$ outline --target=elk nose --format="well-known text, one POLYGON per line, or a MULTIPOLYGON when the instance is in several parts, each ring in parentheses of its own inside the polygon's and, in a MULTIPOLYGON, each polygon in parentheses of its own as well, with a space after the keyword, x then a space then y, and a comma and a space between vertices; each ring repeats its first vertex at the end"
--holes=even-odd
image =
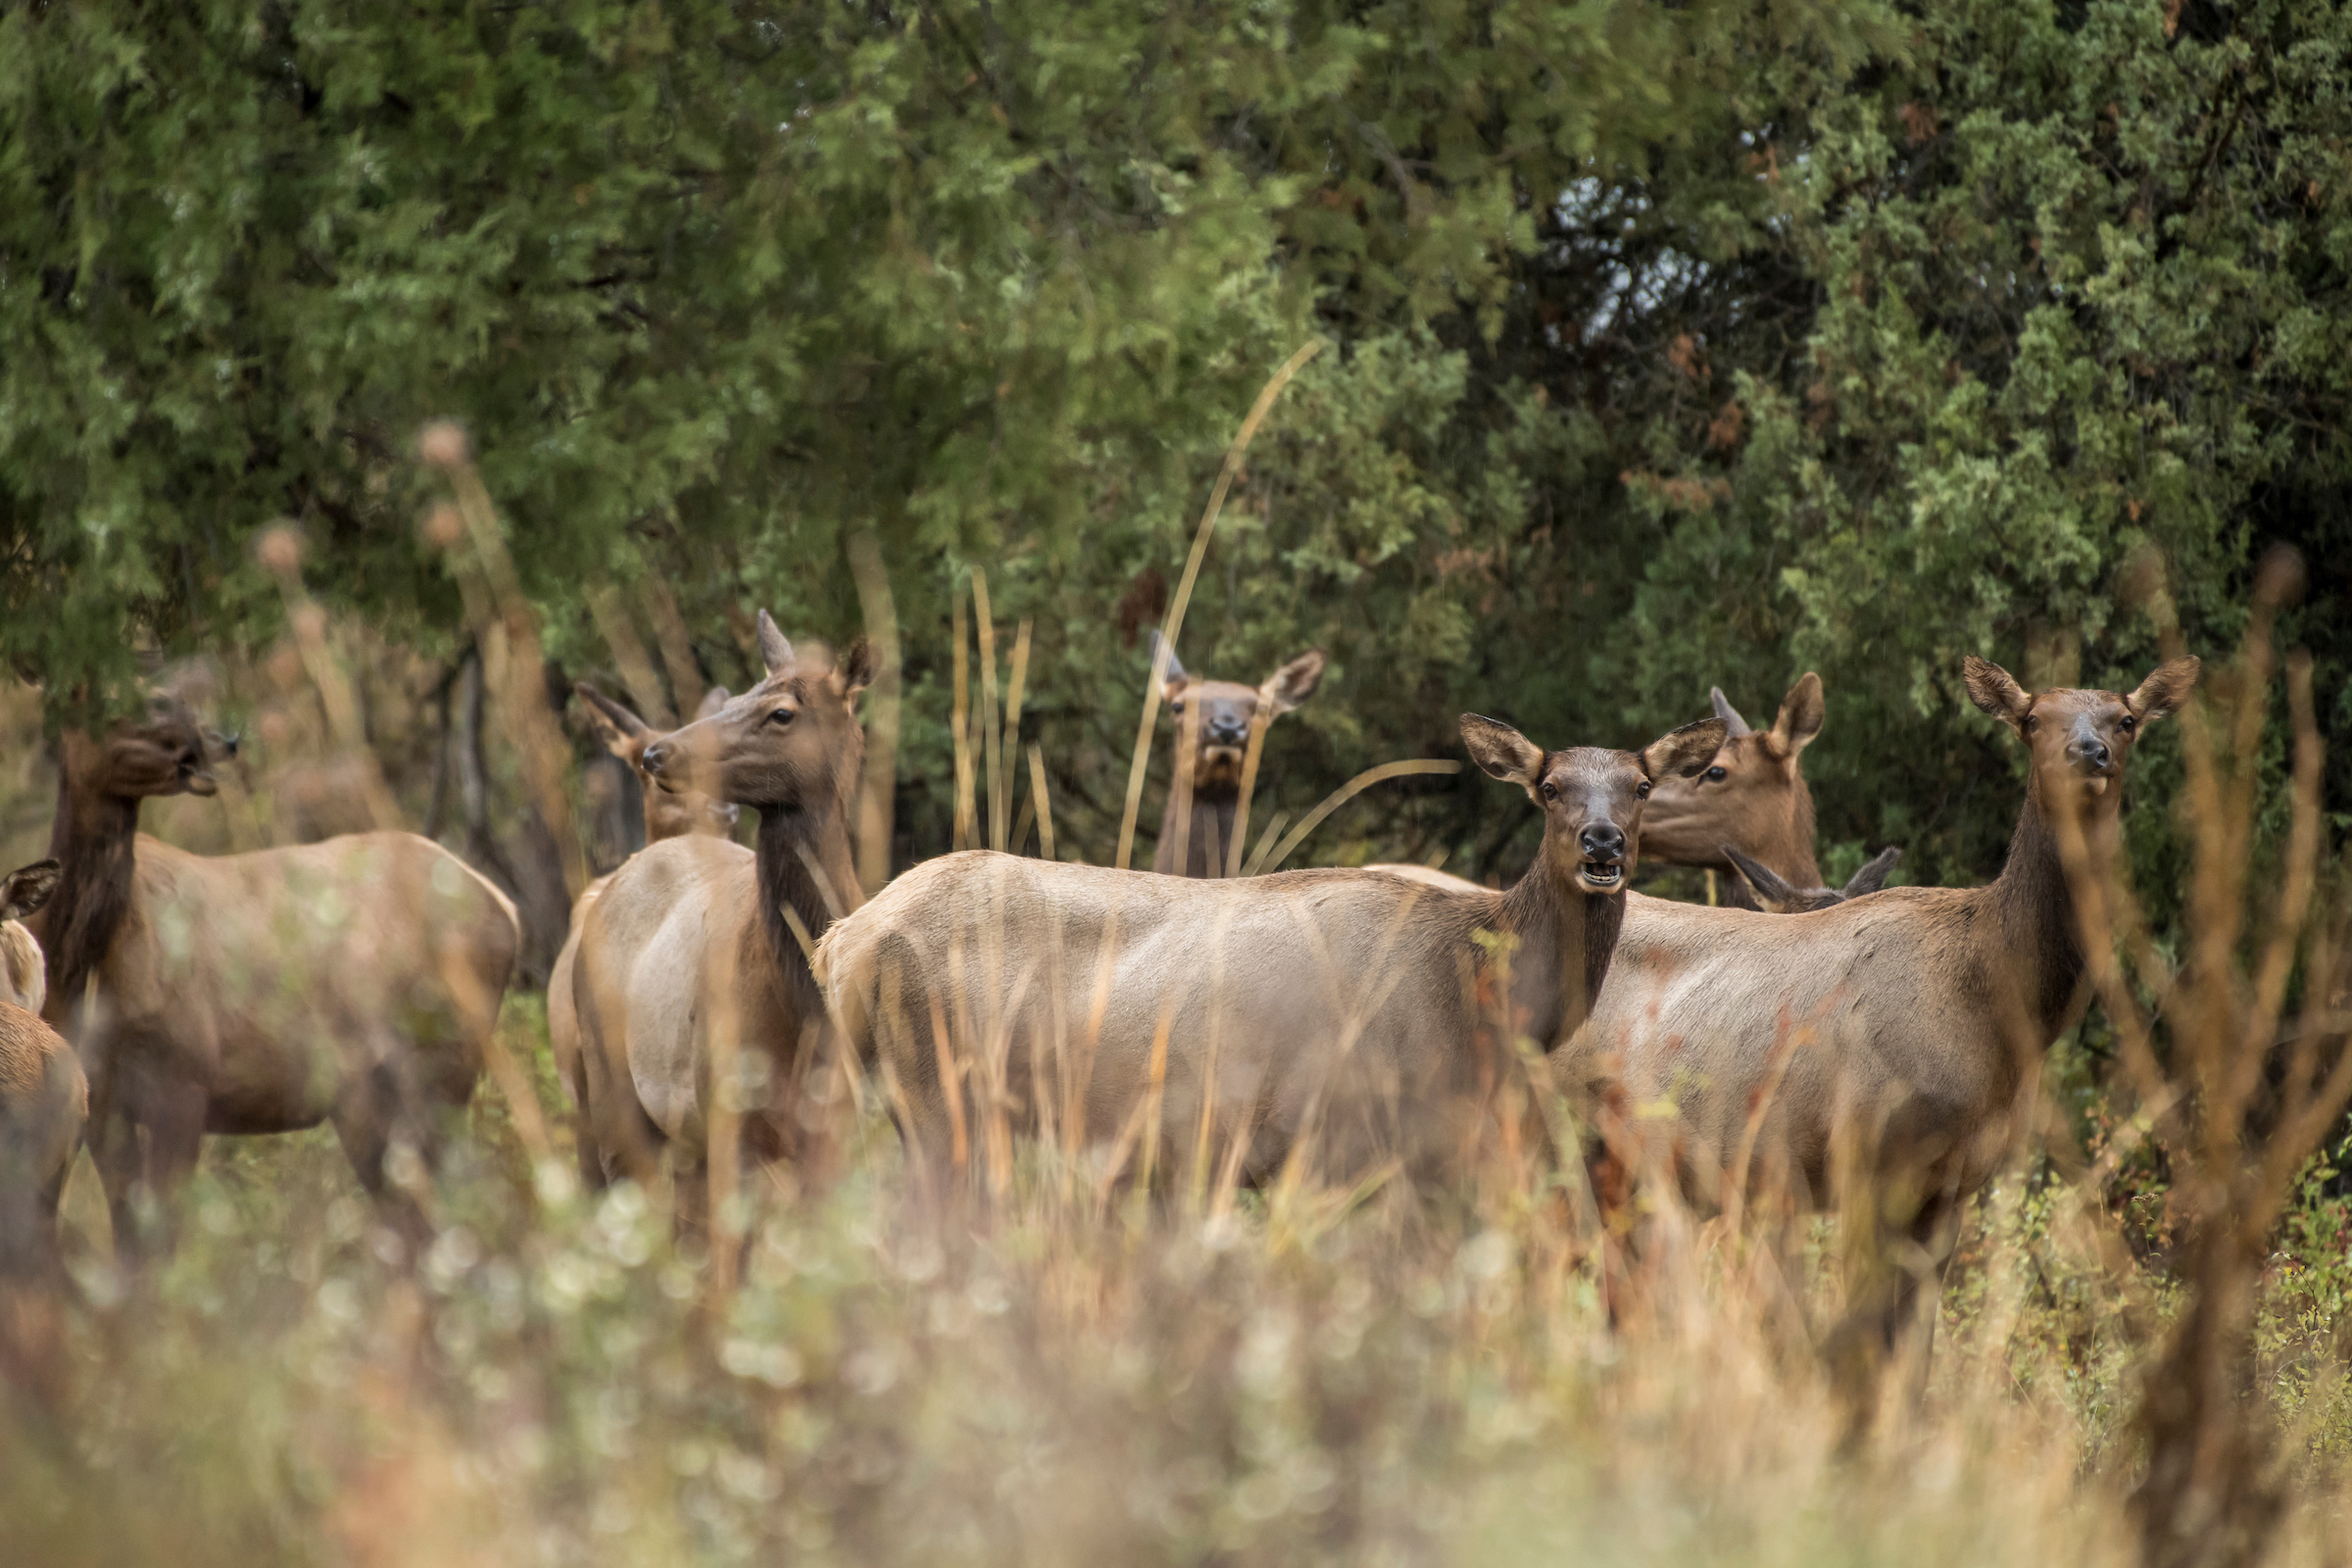
POLYGON ((2102 772, 2111 765, 2112 756, 2110 749, 2104 741, 2092 736, 2078 736, 2069 743, 2069 753, 2075 760, 2091 771, 2102 772))
POLYGON ((1610 863, 1622 858, 1626 841, 1624 832, 1613 823, 1595 823, 1584 827, 1579 834, 1579 843, 1588 860, 1603 863, 1610 863))
POLYGON ((1239 743, 1247 739, 1248 729, 1246 722, 1219 719, 1211 722, 1209 732, 1212 740, 1222 743, 1239 743))
POLYGON ((659 775, 671 753, 666 742, 656 742, 645 748, 640 758, 640 763, 648 774, 659 775))

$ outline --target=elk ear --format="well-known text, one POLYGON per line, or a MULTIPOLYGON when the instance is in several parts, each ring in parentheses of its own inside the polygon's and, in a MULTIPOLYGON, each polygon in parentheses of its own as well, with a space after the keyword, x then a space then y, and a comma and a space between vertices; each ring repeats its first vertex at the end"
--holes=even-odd
POLYGON ((1726 722, 1728 737, 1740 737, 1750 733, 1750 727, 1737 711, 1719 686, 1711 686, 1709 695, 1712 707, 1716 715, 1726 722))
POLYGON ((1799 900, 1798 892, 1778 874, 1728 843, 1719 847, 1721 852, 1746 881, 1754 892, 1761 906, 1772 912, 1783 912, 1799 900))
POLYGON ((1513 727, 1478 714, 1460 714, 1460 730, 1468 753, 1484 771, 1500 781, 1519 783, 1533 795, 1542 776, 1545 753, 1513 727))
POLYGON ((1785 757, 1794 758, 1819 734, 1827 710, 1818 673, 1808 671, 1787 694, 1770 734, 1775 750, 1785 757))
POLYGON ((61 862, 52 858, 31 863, 13 872, 0 882, 0 920, 18 919, 37 911, 49 899, 61 878, 61 862))
POLYGON ((772 677, 790 672, 795 663, 794 650, 765 609, 760 609, 757 618, 758 638, 766 675, 772 677))
POLYGON ((712 687, 707 692, 696 712, 696 720, 708 718, 718 712, 732 697, 729 689, 722 685, 712 687))
POLYGON ((2031 710, 2032 699, 2003 667, 1971 654, 1965 658, 1963 666, 1964 682, 1972 701, 1986 713, 2015 727, 2023 722, 2031 710))
POLYGON ((1164 649, 1163 700, 1172 702, 1191 680, 1181 663, 1172 646, 1167 645, 1156 625, 1150 631, 1150 651, 1155 663, 1160 660, 1164 649))
POLYGON ((1638 760, 1646 777, 1653 781, 1669 776, 1693 776, 1707 767, 1728 737, 1728 726, 1725 720, 1716 718, 1682 726, 1653 742, 1640 754, 1638 760))
POLYGON ((1899 847, 1890 846, 1860 867, 1841 890, 1841 900, 1848 900, 1874 893, 1883 888, 1888 875, 1900 858, 1902 852, 1899 847))
POLYGON ((2183 703, 2199 677, 2202 665, 2197 658, 2186 657, 2168 662, 2149 674, 2126 700, 2127 707, 2141 723, 2150 722, 2172 713, 2183 703))
POLYGON ((841 659, 834 677, 845 703, 853 706, 872 681, 875 662, 871 647, 866 639, 861 636, 855 639, 841 659))
POLYGON ((583 699, 590 721, 609 752, 627 760, 633 758, 635 746, 653 733, 648 725, 631 710, 607 696, 588 681, 575 681, 574 691, 583 699))
POLYGON ((1325 669, 1325 657, 1320 650, 1308 650, 1270 675, 1259 690, 1260 703, 1267 707, 1269 718, 1296 709, 1310 697, 1317 687, 1325 669))

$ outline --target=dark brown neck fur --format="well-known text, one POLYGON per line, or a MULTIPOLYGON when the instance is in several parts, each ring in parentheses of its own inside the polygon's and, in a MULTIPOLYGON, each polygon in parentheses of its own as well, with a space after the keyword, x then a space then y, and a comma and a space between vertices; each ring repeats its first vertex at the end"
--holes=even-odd
POLYGON ((1502 898, 1500 926, 1519 941, 1512 957, 1512 1008, 1514 1017, 1542 1051, 1550 1052, 1583 1022, 1608 972, 1624 917, 1624 896, 1588 894, 1575 885, 1572 872, 1554 864, 1553 847, 1547 838, 1535 866, 1502 898))
MULTIPOLYGON (((1985 893, 2001 951, 1996 960, 2017 983, 2016 999, 2041 1033, 2035 1046, 2046 1046, 2063 1025, 2084 966, 2071 892, 2054 830, 2044 815, 2035 786, 2031 781, 2002 871, 1985 893)), ((2095 806, 2083 824, 2086 835, 2094 844, 2105 826, 2095 806)))
POLYGON ((61 863, 61 875, 48 903, 25 922, 44 952, 48 991, 45 1013, 54 1024, 73 1017, 87 980, 100 968, 128 909, 133 891, 139 800, 97 793, 75 777, 74 739, 70 736, 61 748, 59 796, 48 854, 61 863))
POLYGON ((1165 808, 1153 870, 1196 878, 1223 878, 1231 859, 1231 839, 1238 811, 1239 786, 1210 786, 1194 790, 1184 866, 1173 863, 1179 818, 1177 808, 1179 793, 1172 789, 1165 808))
POLYGON ((856 873, 843 802, 833 800, 817 810, 779 807, 762 807, 756 842, 756 879, 760 905, 760 925, 772 964, 798 1019, 808 1020, 823 1016, 823 1003, 800 941, 783 913, 788 906, 804 927, 811 944, 823 935, 839 910, 844 915, 864 903, 856 873))

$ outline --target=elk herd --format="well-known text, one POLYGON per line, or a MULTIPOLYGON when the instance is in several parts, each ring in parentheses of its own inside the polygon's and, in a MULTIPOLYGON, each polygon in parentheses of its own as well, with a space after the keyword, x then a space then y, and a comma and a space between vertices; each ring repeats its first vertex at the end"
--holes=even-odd
MULTIPOLYGON (((1645 1164, 1710 1206, 1767 1182, 1801 1208, 1833 1205, 1849 1176, 1870 1181, 1874 1223, 1926 1241, 2004 1155, 2035 1059, 2084 1004, 2084 954, 2073 888, 2116 851, 2123 777, 2141 731, 2181 705, 2199 674, 2193 658, 2163 663, 2132 691, 2026 690, 1994 663, 1965 661, 1967 694, 2022 741, 2031 769, 2004 865, 1981 888, 1884 887, 1892 849, 1838 890, 1823 886, 1801 759, 1827 715, 1819 677, 1803 675, 1767 729, 1752 729, 1716 689, 1712 714, 1631 749, 1544 745, 1494 719, 1463 714, 1460 743, 1484 774, 1522 791, 1542 824, 1533 865, 1506 890, 1405 864, 1242 875, 1238 826, 1263 727, 1312 697, 1325 660, 1308 651, 1254 687, 1164 668, 1179 753, 1153 872, 968 850, 920 862, 878 890, 859 888, 850 831, 863 750, 858 704, 872 675, 864 645, 795 648, 762 611, 756 621, 763 678, 665 735, 585 683, 577 693, 600 738, 643 782, 647 846, 580 895, 548 990, 550 1048, 575 1113, 581 1177, 593 1186, 669 1168, 682 1227, 700 1225, 713 1180, 755 1163, 819 1160, 838 1095, 880 1097, 923 1187, 1004 1176, 1024 1148, 1127 1181, 1260 1186, 1305 1170, 1337 1182, 1446 1169, 1493 1133, 1496 1086, 1516 1072, 1619 1117, 1645 1164), (1668 902, 1630 889, 1642 856, 1726 878, 1722 906, 1668 902), (759 817, 749 850, 731 836, 739 808, 759 817)), ((239 855, 197 857, 138 832, 145 798, 212 791, 220 741, 180 699, 159 694, 131 720, 62 736, 50 858, 0 883, 0 1269, 53 1267, 55 1211, 71 1161, 89 1149, 122 1249, 136 1250, 145 1212, 193 1169, 202 1138, 332 1126, 362 1184, 395 1205, 407 1171, 425 1170, 480 1075, 521 939, 514 904, 474 869, 425 837, 382 831, 239 855)))

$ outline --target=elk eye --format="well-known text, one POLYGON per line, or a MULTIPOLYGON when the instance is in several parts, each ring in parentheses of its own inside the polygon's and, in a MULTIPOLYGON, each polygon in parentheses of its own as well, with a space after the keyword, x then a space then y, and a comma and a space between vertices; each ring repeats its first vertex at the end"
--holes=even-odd
POLYGON ((1554 785, 1547 780, 1541 785, 1540 792, 1543 799, 1547 802, 1557 800, 1557 791, 1554 785))
POLYGON ((2135 729, 2136 719, 2132 716, 2128 714, 2121 720, 2120 727, 2124 732, 2129 733, 2135 729))
POLYGON ((2036 726, 2036 719, 2034 715, 2029 714, 2020 722, 2020 734, 2032 734, 2036 726))
POLYGON ((1703 776, 1707 781, 1716 782, 1721 782, 1728 776, 1726 767, 1720 765, 1712 765, 1705 770, 1703 776))
POLYGON ((788 709, 778 709, 770 713, 768 722, 779 725, 787 725, 792 722, 795 716, 795 710, 788 709))
POLYGON ((1636 790, 1637 798, 1644 801, 1650 797, 1652 786, 1650 782, 1644 780, 1638 785, 1636 790))
POLYGON ((1185 710, 1185 703, 1181 700, 1177 700, 1171 706, 1171 712, 1181 714, 1185 710))

